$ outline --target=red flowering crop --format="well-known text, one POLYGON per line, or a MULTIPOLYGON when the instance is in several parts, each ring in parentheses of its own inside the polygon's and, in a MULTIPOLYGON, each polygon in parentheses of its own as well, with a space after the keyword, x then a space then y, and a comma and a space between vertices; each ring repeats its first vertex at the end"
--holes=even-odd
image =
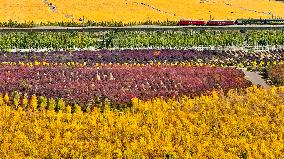
POLYGON ((34 67, 12 66, 5 66, 0 68, 0 92, 7 92, 18 91, 23 93, 40 95, 48 97, 59 98, 63 98, 71 102, 76 101, 80 103, 96 102, 95 97, 107 98, 116 103, 122 103, 130 101, 134 96, 142 99, 147 99, 157 97, 176 97, 184 95, 191 96, 196 96, 207 93, 213 90, 218 90, 222 89, 226 91, 233 88, 244 88, 249 86, 250 82, 244 79, 244 74, 239 70, 232 68, 224 68, 204 66, 202 67, 175 66, 160 66, 156 65, 136 66, 130 66, 112 65, 98 68, 94 67, 73 68, 60 66, 56 67, 34 67))

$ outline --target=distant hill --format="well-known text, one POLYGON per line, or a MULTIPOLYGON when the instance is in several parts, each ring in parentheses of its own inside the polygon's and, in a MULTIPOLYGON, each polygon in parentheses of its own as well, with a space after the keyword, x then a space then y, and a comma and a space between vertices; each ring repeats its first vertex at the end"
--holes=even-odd
POLYGON ((1 22, 10 20, 23 22, 26 21, 44 22, 51 21, 53 22, 58 21, 78 21, 84 17, 85 20, 102 21, 119 21, 128 22, 154 20, 158 20, 162 21, 167 19, 171 20, 188 19, 200 19, 207 20, 211 18, 214 19, 226 19, 249 18, 259 18, 284 17, 284 3, 273 0, 1 0, 0 13, 0 20, 1 22))

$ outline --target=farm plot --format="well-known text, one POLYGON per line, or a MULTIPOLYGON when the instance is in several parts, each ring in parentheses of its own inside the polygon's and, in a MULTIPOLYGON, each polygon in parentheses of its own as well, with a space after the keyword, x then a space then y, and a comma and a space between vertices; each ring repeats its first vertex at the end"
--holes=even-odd
POLYGON ((138 1, 130 0, 107 0, 103 1, 97 0, 86 0, 82 1, 78 0, 71 0, 67 1, 61 0, 9 0, 11 1, 2 0, 0 8, 0 22, 5 22, 10 20, 22 22, 28 22, 32 21, 36 23, 47 22, 60 22, 64 21, 71 22, 82 22, 78 20, 84 17, 85 21, 100 21, 113 22, 111 21, 126 23, 143 21, 162 21, 169 20, 192 19, 202 19, 207 20, 211 18, 218 19, 256 18, 269 18, 273 15, 276 17, 284 17, 283 8, 284 4, 275 1, 261 0, 249 0, 245 1, 237 0, 205 0, 193 0, 189 1, 185 0, 177 0, 179 1, 171 0, 167 1, 157 0, 142 0, 138 1), (52 3, 52 5, 48 5, 48 3, 52 3))
POLYGON ((283 50, 265 51, 199 50, 187 49, 193 46, 236 46, 249 45, 254 46, 283 45, 284 34, 280 31, 250 32, 243 33, 237 32, 189 32, 110 32, 88 33, 0 33, 0 158, 79 158, 283 158, 284 98, 284 87, 273 87, 266 89, 253 85, 239 68, 245 68, 265 74, 272 84, 283 85, 283 62, 284 54, 283 50), (28 52, 17 52, 18 49, 27 49, 28 52))
POLYGON ((282 31, 249 31, 245 33, 242 33, 238 31, 186 31, 148 32, 118 32, 114 31, 112 32, 104 32, 88 33, 90 32, 80 33, 76 32, 72 33, 52 33, 48 32, 30 33, 25 32, 9 33, 0 33, 0 48, 8 50, 13 49, 38 49, 59 50, 63 49, 67 50, 82 49, 86 50, 93 49, 140 49, 144 48, 153 49, 189 49, 193 47, 222 47, 233 46, 237 47, 246 46, 267 46, 284 45, 284 35, 282 31))
POLYGON ((264 51, 222 51, 206 50, 202 51, 192 50, 184 50, 164 49, 160 50, 156 49, 131 50, 128 49, 124 50, 110 50, 88 51, 63 51, 41 52, 16 52, 12 53, 8 52, 0 52, 0 64, 5 65, 5 64, 14 65, 48 65, 59 64, 69 66, 83 65, 90 66, 94 66, 100 64, 107 64, 111 63, 124 64, 158 64, 171 65, 175 64, 191 66, 196 66, 207 65, 224 67, 227 66, 246 68, 250 70, 265 71, 273 65, 278 64, 282 64, 284 61, 284 50, 264 51))
POLYGON ((85 105, 90 104, 93 106, 104 103, 106 99, 115 104, 122 104, 130 102, 132 98, 137 98, 146 100, 158 97, 171 98, 176 97, 187 96, 191 97, 208 94, 213 90, 226 92, 231 89, 242 88, 246 88, 252 84, 244 78, 244 74, 239 70, 231 68, 222 68, 205 66, 201 67, 175 66, 148 65, 142 66, 133 66, 115 65, 104 65, 96 67, 77 67, 73 68, 61 66, 35 66, 31 67, 25 66, 4 66, 0 68, 0 92, 5 92, 12 93, 17 91, 23 94, 30 96, 34 94, 39 96, 43 96, 49 98, 61 98, 67 101, 71 104, 76 103, 85 105))
MULTIPOLYGON (((37 111, 31 108, 24 111, 20 106, 16 111, 13 104, 0 102, 1 143, 0 156, 9 156, 13 158, 23 157, 46 158, 73 158, 88 157, 93 158, 97 157, 108 158, 119 157, 117 158, 154 157, 163 158, 168 156, 178 158, 244 158, 248 157, 255 158, 283 158, 283 138, 284 124, 283 97, 284 91, 283 87, 264 90, 264 89, 252 87, 247 89, 245 94, 232 91, 226 96, 215 93, 211 96, 204 96, 191 99, 183 96, 180 100, 171 99, 167 100, 158 98, 147 101, 143 101, 136 99, 132 99, 133 108, 123 111, 113 111, 108 108, 103 111, 95 107, 90 113, 83 113, 77 105, 73 113, 68 105, 64 111, 56 112, 50 108, 50 110, 41 109, 37 111)), ((36 99, 32 98, 33 107, 37 106, 36 99)), ((46 105, 40 104, 41 108, 46 105)))

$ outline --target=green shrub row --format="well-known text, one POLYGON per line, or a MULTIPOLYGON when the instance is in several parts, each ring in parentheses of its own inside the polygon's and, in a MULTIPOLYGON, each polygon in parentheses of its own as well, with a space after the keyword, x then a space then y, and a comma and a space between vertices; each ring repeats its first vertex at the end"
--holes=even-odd
POLYGON ((12 32, 0 33, 0 49, 16 49, 14 48, 24 49, 30 48, 37 49, 45 48, 54 49, 90 48, 90 47, 98 49, 107 48, 186 48, 196 46, 242 46, 246 45, 253 46, 259 45, 263 46, 270 45, 284 45, 284 35, 282 31, 249 31, 245 33, 242 33, 238 31, 170 31, 160 32, 154 31, 150 32, 134 31, 110 31, 106 32, 61 32, 63 33, 55 32, 12 32))

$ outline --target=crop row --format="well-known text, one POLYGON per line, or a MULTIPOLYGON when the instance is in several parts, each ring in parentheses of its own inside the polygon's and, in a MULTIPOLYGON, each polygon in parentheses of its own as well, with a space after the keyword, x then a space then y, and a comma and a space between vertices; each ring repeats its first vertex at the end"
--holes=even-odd
POLYGON ((178 21, 168 21, 170 20, 162 21, 153 21, 149 20, 144 22, 140 21, 141 22, 134 22, 124 23, 120 21, 105 21, 97 22, 91 21, 79 22, 63 22, 65 21, 59 22, 46 22, 36 23, 32 21, 23 23, 15 21, 9 20, 11 21, 4 22, 0 22, 0 27, 20 28, 28 28, 42 26, 54 26, 71 27, 75 27, 94 26, 98 26, 117 27, 127 26, 144 25, 150 25, 169 26, 173 26, 177 25, 178 21))
POLYGON ((206 66, 202 67, 174 66, 162 66, 156 65, 136 66, 110 65, 97 67, 74 67, 76 68, 58 66, 56 67, 49 67, 37 66, 33 67, 19 66, 4 66, 0 68, 0 92, 12 92, 17 91, 30 95, 35 94, 39 96, 44 96, 48 98, 63 98, 70 102, 85 103, 96 105, 103 102, 107 99, 114 103, 128 103, 132 98, 136 97, 140 99, 149 99, 157 97, 164 97, 164 98, 185 96, 197 96, 203 94, 207 94, 214 90, 222 90, 227 91, 234 88, 245 88, 250 86, 250 82, 245 79, 243 73, 239 70, 232 68, 226 68, 210 67, 206 66))
POLYGON ((45 52, 18 52, 12 53, 4 52, 0 53, 0 63, 16 63, 18 64, 22 62, 25 63, 36 62, 59 63, 84 63, 88 66, 92 66, 101 63, 118 63, 122 64, 124 63, 133 64, 138 63, 142 64, 153 63, 188 63, 192 65, 200 65, 205 64, 205 65, 228 66, 234 66, 245 67, 262 71, 266 68, 268 68, 272 65, 279 63, 283 63, 284 59, 284 50, 272 51, 255 52, 237 51, 208 51, 186 50, 172 50, 168 49, 158 50, 150 49, 148 50, 111 50, 89 51, 77 51, 69 52, 65 51, 45 52))
POLYGON ((270 45, 284 45, 284 35, 282 31, 249 31, 245 33, 241 33, 237 31, 186 31, 148 32, 136 32, 130 31, 126 32, 120 31, 114 31, 112 32, 100 32, 92 33, 88 32, 80 33, 82 32, 62 33, 39 32, 29 33, 18 32, 10 33, 0 33, 0 48, 5 49, 30 49, 28 48, 39 49, 45 48, 52 49, 66 49, 81 48, 85 49, 92 48, 186 48, 196 46, 240 46, 247 45, 254 46, 259 45, 263 46, 270 45))
POLYGON ((284 116, 283 106, 284 100, 284 89, 281 87, 272 89, 248 88, 245 93, 230 92, 228 96, 214 93, 210 96, 204 96, 191 99, 183 96, 180 100, 166 100, 159 98, 148 101, 143 101, 136 99, 131 100, 133 107, 124 111, 112 111, 108 109, 102 110, 94 108, 91 113, 82 113, 79 108, 75 113, 70 113, 70 106, 67 111, 58 113, 51 110, 28 110, 24 111, 20 106, 16 111, 12 104, 0 103, 0 121, 1 125, 0 134, 0 158, 42 158, 284 158, 283 148, 284 116))

